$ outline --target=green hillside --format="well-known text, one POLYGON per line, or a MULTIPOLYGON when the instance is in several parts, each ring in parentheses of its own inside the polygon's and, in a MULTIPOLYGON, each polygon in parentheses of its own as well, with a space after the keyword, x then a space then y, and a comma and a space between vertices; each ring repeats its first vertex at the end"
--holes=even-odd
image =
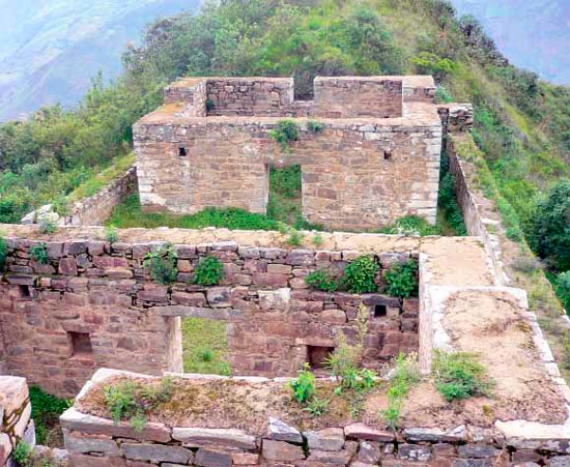
POLYGON ((107 86, 98 81, 74 112, 64 112, 58 107, 42 110, 27 124, 9 123, 0 127, 0 222, 14 222, 34 206, 64 196, 113 160, 131 150, 131 123, 161 103, 160 89, 166 84, 182 75, 234 75, 296 76, 296 92, 299 97, 310 97, 312 78, 316 75, 434 74, 439 85, 438 98, 443 101, 473 102, 476 108, 475 140, 484 153, 501 195, 501 212, 509 215, 512 226, 508 234, 514 239, 521 239, 520 225, 530 230, 537 200, 556 182, 569 176, 570 146, 570 89, 541 82, 536 75, 511 67, 477 22, 470 18, 457 18, 451 3, 443 0, 292 0, 284 2, 275 0, 228 0, 217 3, 206 3, 201 12, 194 16, 187 14, 159 20, 146 29, 140 46, 127 48, 124 57, 125 72, 114 84, 107 86))

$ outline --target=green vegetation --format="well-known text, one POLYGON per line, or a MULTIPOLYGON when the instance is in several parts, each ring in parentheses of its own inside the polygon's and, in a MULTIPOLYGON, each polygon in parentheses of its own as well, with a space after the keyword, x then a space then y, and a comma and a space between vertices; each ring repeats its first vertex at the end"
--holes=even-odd
POLYGON ((61 399, 45 392, 38 386, 32 385, 29 389, 30 399, 32 406, 32 417, 36 426, 36 435, 38 444, 45 445, 52 447, 63 447, 63 437, 59 421, 59 416, 72 405, 72 401, 67 399, 61 399))
POLYGON ((555 271, 560 272, 570 270, 570 180, 565 180, 555 185, 544 199, 540 200, 528 224, 529 240, 531 246, 542 259, 555 271))
POLYGON ((144 268, 149 272, 152 279, 161 284, 165 285, 169 285, 175 282, 178 274, 177 263, 177 256, 171 244, 166 244, 151 252, 147 253, 143 262, 144 268))
POLYGON ((436 352, 434 356, 433 369, 435 377, 435 384, 437 389, 444 397, 449 402, 456 400, 479 396, 489 396, 493 383, 487 376, 485 367, 477 361, 473 354, 459 352, 453 353, 436 352))
POLYGON ((390 382, 390 385, 387 393, 388 397, 388 408, 380 412, 389 429, 395 430, 399 429, 401 412, 404 402, 411 388, 420 381, 420 376, 414 356, 410 356, 406 357, 404 354, 400 354, 397 358, 394 372, 390 382))
POLYGON ((434 226, 429 224, 425 219, 417 216, 409 215, 411 216, 406 216, 399 219, 392 225, 386 226, 378 230, 377 233, 408 236, 420 236, 441 235, 441 230, 438 225, 434 226))
POLYGON ((314 397, 316 393, 315 380, 315 376, 311 371, 308 363, 305 363, 303 369, 298 372, 298 377, 290 382, 290 386, 293 392, 293 397, 298 403, 303 404, 311 401, 314 397))
POLYGON ((225 323, 218 321, 199 318, 184 318, 182 324, 183 367, 185 373, 216 374, 229 376, 231 373, 230 367, 226 360, 227 340, 226 328, 225 323))
POLYGON ((286 241, 286 245, 293 247, 298 247, 302 246, 304 238, 303 234, 294 229, 288 229, 289 235, 286 241))
POLYGON ((43 242, 36 245, 30 246, 30 254, 33 260, 41 264, 47 264, 49 261, 47 249, 47 245, 43 242))
POLYGON ((212 256, 209 256, 201 259, 194 272, 194 279, 195 283, 204 286, 208 286, 217 285, 223 277, 223 265, 220 260, 212 256))
POLYGON ((117 228, 113 225, 108 225, 105 229, 105 238, 106 240, 111 246, 119 240, 119 237, 117 228))
POLYGON ((106 406, 114 421, 117 425, 121 420, 127 420, 136 431, 141 432, 147 423, 146 414, 154 409, 159 403, 169 402, 172 392, 172 380, 165 376, 161 381, 160 386, 156 387, 141 383, 128 380, 111 385, 104 388, 104 395, 106 406))
POLYGON ((351 293, 355 293, 359 294, 366 293, 373 293, 377 291, 378 287, 376 283, 376 276, 380 268, 380 266, 371 255, 363 255, 348 264, 341 279, 341 288, 351 293))
POLYGON ((404 263, 399 263, 395 264, 389 269, 384 272, 383 278, 386 286, 384 291, 389 295, 402 299, 411 297, 412 296, 417 296, 418 292, 418 280, 417 276, 418 272, 418 264, 412 259, 404 263))
POLYGON ((309 132, 316 134, 321 132, 324 130, 324 126, 322 123, 315 121, 312 120, 307 123, 307 128, 309 132))
POLYGON ((315 396, 308 402, 307 407, 302 410, 304 410, 311 414, 312 417, 315 418, 324 415, 328 410, 330 403, 330 399, 322 399, 315 396))
POLYGON ((24 467, 33 467, 33 452, 32 447, 22 440, 19 440, 12 454, 13 459, 19 466, 24 467))
POLYGON ((279 122, 278 122, 275 129, 269 132, 270 136, 281 146, 282 151, 286 154, 290 154, 290 142, 298 141, 299 137, 299 130, 296 124, 291 120, 284 120, 279 122))
POLYGON ((444 153, 442 157, 438 203, 439 209, 443 214, 443 218, 451 231, 458 236, 466 236, 467 232, 462 213, 457 201, 456 194, 456 183, 455 176, 449 172, 449 157, 444 153))
POLYGON ((557 276, 556 281, 556 286, 558 294, 566 310, 570 310, 570 271, 566 271, 568 272, 561 273, 557 276))
POLYGON ((338 290, 338 285, 336 280, 328 271, 324 270, 318 270, 308 274, 305 278, 305 283, 310 287, 316 290, 319 290, 327 292, 334 292, 338 290))
POLYGON ((3 237, 0 236, 0 272, 4 270, 6 264, 7 256, 7 247, 6 242, 3 237))

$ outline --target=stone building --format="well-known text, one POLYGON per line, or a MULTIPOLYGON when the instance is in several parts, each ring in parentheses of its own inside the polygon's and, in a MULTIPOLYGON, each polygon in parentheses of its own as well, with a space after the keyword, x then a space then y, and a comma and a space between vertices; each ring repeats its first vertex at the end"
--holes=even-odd
POLYGON ((431 76, 385 77, 317 77, 314 83, 314 98, 311 102, 294 100, 294 83, 292 78, 196 78, 180 80, 165 89, 165 105, 139 121, 134 128, 134 134, 141 205, 148 211, 169 211, 181 214, 193 214, 207 207, 237 207, 258 213, 266 213, 269 195, 269 167, 301 166, 303 216, 307 221, 335 229, 374 229, 407 215, 418 215, 435 224, 442 138, 442 124, 434 101, 435 85, 431 76), (298 128, 298 138, 283 149, 271 135, 284 119, 290 119, 298 128))

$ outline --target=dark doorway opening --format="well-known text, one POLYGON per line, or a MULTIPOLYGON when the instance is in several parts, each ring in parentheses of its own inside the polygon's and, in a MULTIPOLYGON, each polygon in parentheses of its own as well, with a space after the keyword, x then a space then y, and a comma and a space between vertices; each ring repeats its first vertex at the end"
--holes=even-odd
POLYGON ((315 370, 324 369, 326 365, 326 361, 329 356, 334 352, 334 347, 308 346, 307 349, 308 356, 308 360, 311 370, 315 370))
POLYGON ((374 317, 377 318, 382 317, 386 317, 387 315, 387 306, 382 304, 376 304, 374 307, 374 317))
POLYGON ((93 350, 89 333, 70 332, 68 333, 72 348, 72 356, 79 356, 88 354, 92 354, 93 350))

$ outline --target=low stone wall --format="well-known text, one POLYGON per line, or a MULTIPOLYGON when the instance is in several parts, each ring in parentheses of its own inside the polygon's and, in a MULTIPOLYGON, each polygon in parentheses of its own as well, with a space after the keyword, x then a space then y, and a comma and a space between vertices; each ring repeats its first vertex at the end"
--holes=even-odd
MULTIPOLYGON (((378 294, 356 295, 344 293, 327 293, 308 290, 303 278, 311 271, 325 267, 337 275, 360 254, 352 250, 337 251, 240 246, 235 242, 176 245, 178 275, 177 282, 169 287, 154 283, 143 267, 144 257, 161 243, 109 243, 99 240, 46 241, 45 245, 48 257, 47 265, 30 258, 30 247, 44 243, 38 240, 6 238, 8 248, 7 271, 0 286, 0 313, 7 370, 11 374, 25 376, 51 393, 66 396, 74 396, 95 368, 108 367, 159 374, 166 370, 181 371, 179 317, 191 316, 221 320, 227 323, 228 353, 232 367, 239 373, 270 376, 293 375, 314 354, 327 353, 336 346, 336 338, 341 331, 352 343, 356 337, 358 307, 363 302, 369 313, 369 329, 365 342, 365 362, 375 368, 399 353, 418 350, 418 300, 406 300, 401 308, 399 300, 378 294), (212 255, 223 261, 224 279, 218 287, 204 287, 192 284, 193 272, 199 260, 212 255)), ((406 261, 414 252, 398 253, 375 253, 375 260, 384 268, 398 261, 406 261)))
MULTIPOLYGON (((245 426, 232 420, 233 414, 220 426, 186 423, 181 426, 155 422, 148 423, 139 434, 126 422, 115 424, 109 419, 83 413, 72 407, 61 418, 71 467, 119 467, 158 464, 165 466, 193 465, 203 467, 255 466, 322 467, 334 466, 371 467, 375 466, 404 467, 534 466, 543 465, 558 467, 568 465, 570 458, 567 454, 569 437, 559 439, 524 437, 514 438, 494 427, 459 426, 451 430, 419 427, 404 427, 397 433, 360 422, 351 422, 313 428, 303 428, 291 421, 291 414, 277 409, 269 410, 268 417, 262 427, 245 426)), ((108 370, 101 370, 85 387, 78 401, 98 384, 103 384, 111 378, 124 376, 108 370)), ((264 385, 275 385, 272 380, 238 378, 244 395, 249 385, 258 389, 264 385)), ((200 377, 179 375, 184 378, 189 386, 202 384, 209 380, 200 377)), ((143 375, 129 375, 143 381, 148 378, 143 375)))
POLYGON ((35 429, 33 420, 31 420, 31 406, 29 398, 28 386, 24 378, 8 376, 0 376, 0 466, 11 466, 15 465, 11 455, 20 440, 24 441, 33 448, 35 444, 35 429))
POLYGON ((48 221, 60 226, 95 226, 104 225, 111 215, 114 208, 118 204, 137 187, 137 174, 136 167, 131 167, 124 175, 114 180, 92 196, 73 203, 69 207, 69 214, 64 216, 60 216, 53 211, 52 205, 46 205, 30 213, 23 218, 21 222, 24 224, 37 224, 43 221, 48 221))

